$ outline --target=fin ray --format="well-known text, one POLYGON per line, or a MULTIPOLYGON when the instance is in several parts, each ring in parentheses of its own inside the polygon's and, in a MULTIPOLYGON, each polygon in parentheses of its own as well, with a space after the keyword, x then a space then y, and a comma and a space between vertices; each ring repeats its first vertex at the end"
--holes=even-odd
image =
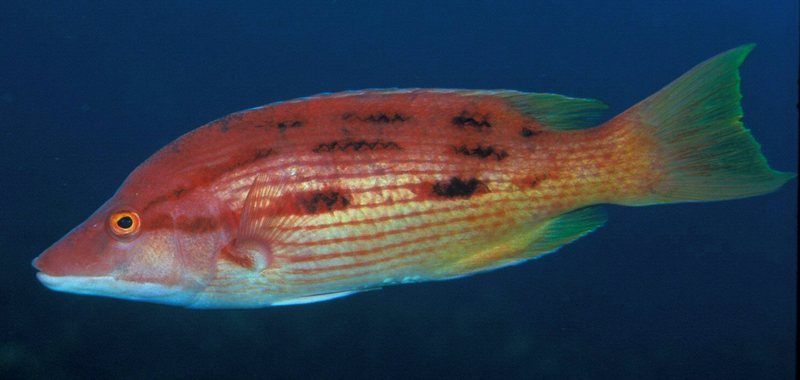
POLYGON ((663 177, 648 195, 637 201, 635 205, 696 201, 713 201, 749 197, 774 191, 796 175, 777 171, 770 168, 761 152, 760 146, 742 123, 742 116, 739 67, 753 48, 751 43, 722 53, 698 65, 662 89, 628 110, 618 117, 655 141, 663 177))
POLYGON ((600 206, 594 206, 571 211, 535 225, 524 227, 526 229, 516 233, 500 245, 459 260, 452 264, 447 266, 446 274, 447 278, 459 277, 484 271, 497 269, 516 264, 554 252, 561 247, 586 235, 605 224, 607 218, 605 213, 600 206))
POLYGON ((284 193, 285 187, 284 183, 270 183, 266 175, 260 174, 255 177, 244 201, 239 226, 233 246, 226 249, 225 254, 231 256, 233 262, 248 263, 250 268, 256 271, 264 270, 272 261, 272 253, 275 244, 285 237, 276 235, 277 227, 302 222, 303 217, 295 215, 280 215, 280 209, 285 205, 276 205, 275 200, 284 193))
POLYGON ((608 107, 604 102, 595 99, 585 98, 576 98, 550 93, 527 93, 510 91, 499 94, 507 99, 510 103, 521 112, 539 122, 549 129, 559 131, 579 130, 593 127, 598 125, 608 107))

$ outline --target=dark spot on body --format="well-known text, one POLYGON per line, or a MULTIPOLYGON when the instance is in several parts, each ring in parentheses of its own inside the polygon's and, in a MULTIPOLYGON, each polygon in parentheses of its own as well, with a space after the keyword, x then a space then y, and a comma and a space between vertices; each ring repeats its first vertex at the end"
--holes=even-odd
POLYGON ((458 116, 453 117, 451 121, 453 125, 463 128, 468 126, 474 128, 479 131, 483 130, 485 128, 491 128, 492 126, 488 120, 489 116, 487 115, 482 115, 472 114, 466 111, 462 111, 458 116))
POLYGON ((531 179, 530 184, 531 188, 534 188, 547 178, 547 175, 545 174, 541 174, 543 175, 538 175, 534 177, 531 179))
POLYGON ((541 133, 541 131, 536 131, 526 127, 523 127, 520 132, 520 135, 523 137, 527 138, 532 137, 541 133))
POLYGON ((521 190, 533 189, 541 185, 543 181, 547 180, 550 177, 545 173, 540 174, 536 174, 531 176, 526 176, 513 179, 512 182, 521 190))
POLYGON ((497 161, 501 161, 510 155, 504 150, 495 148, 491 146, 486 146, 478 145, 474 148, 470 148, 465 145, 455 146, 453 148, 456 153, 466 156, 470 156, 477 157, 484 159, 490 157, 494 157, 497 161))
POLYGON ((276 124, 276 128, 283 132, 287 129, 292 128, 299 128, 303 126, 303 123, 299 121, 295 120, 290 120, 288 121, 283 121, 279 122, 276 124))
POLYGON ((318 191, 310 194, 306 197, 301 197, 300 201, 306 212, 310 214, 313 214, 321 212, 329 212, 346 208, 350 205, 350 200, 348 198, 338 191, 318 191))
POLYGON ((256 152, 252 161, 253 162, 269 156, 273 154, 274 152, 272 148, 267 148, 265 149, 261 149, 256 152))
POLYGON ((369 115, 361 121, 373 122, 378 123, 387 123, 404 122, 410 118, 397 113, 391 114, 387 114, 382 113, 378 114, 369 115))
POLYGON ((253 125, 253 128, 260 129, 267 131, 273 129, 278 129, 282 133, 289 129, 300 128, 304 126, 304 122, 294 119, 293 119, 279 121, 267 120, 261 123, 253 125))
POLYGON ((468 198, 480 190, 488 190, 487 186, 481 181, 475 178, 471 178, 467 180, 463 180, 457 177, 452 177, 450 180, 437 182, 433 185, 433 193, 439 196, 451 198, 461 197, 468 198))
POLYGON ((311 150, 316 153, 318 153, 339 151, 344 152, 352 151, 357 152, 367 150, 373 151, 376 150, 403 150, 396 142, 377 140, 373 141, 359 140, 338 140, 328 143, 320 144, 311 150))
POLYGON ((352 120, 356 120, 366 122, 381 124, 389 124, 393 123, 404 122, 410 119, 410 117, 399 113, 393 112, 395 113, 390 112, 386 113, 382 112, 371 114, 364 116, 360 116, 353 112, 347 112, 342 115, 342 119, 346 121, 352 120))
POLYGON ((351 205, 352 199, 347 190, 339 188, 327 188, 319 190, 303 191, 284 193, 264 210, 265 214, 273 216, 304 215, 310 215, 326 213, 345 209, 351 205))

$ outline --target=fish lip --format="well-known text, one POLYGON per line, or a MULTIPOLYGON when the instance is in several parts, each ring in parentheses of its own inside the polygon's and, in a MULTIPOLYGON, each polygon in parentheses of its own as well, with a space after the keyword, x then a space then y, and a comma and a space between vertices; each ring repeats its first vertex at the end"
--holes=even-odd
POLYGON ((46 287, 55 291, 86 295, 91 295, 123 299, 177 305, 189 305, 196 296, 195 292, 190 292, 179 286, 170 286, 154 283, 143 283, 121 280, 111 276, 52 276, 42 272, 38 272, 35 277, 46 287))
POLYGON ((41 256, 36 256, 31 262, 31 266, 38 271, 41 272, 41 269, 37 264, 38 261, 41 256))

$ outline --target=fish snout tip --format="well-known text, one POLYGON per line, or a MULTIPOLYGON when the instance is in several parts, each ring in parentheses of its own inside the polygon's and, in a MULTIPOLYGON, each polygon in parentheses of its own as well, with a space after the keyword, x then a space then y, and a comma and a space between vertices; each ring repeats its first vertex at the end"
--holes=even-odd
POLYGON ((31 261, 31 266, 36 270, 40 272, 42 271, 38 263, 40 263, 39 262, 41 255, 40 255, 36 257, 31 261))

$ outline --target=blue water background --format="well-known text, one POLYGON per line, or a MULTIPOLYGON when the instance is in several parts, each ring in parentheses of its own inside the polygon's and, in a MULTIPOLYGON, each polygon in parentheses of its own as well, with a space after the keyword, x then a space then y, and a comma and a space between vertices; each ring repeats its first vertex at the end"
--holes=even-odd
POLYGON ((36 281, 29 261, 85 218, 111 195, 131 170, 159 148, 185 132, 228 113, 276 101, 323 92, 378 87, 506 88, 598 98, 610 104, 609 118, 647 96, 694 65, 722 51, 751 41, 759 44, 742 68, 745 120, 774 168, 797 171, 798 4, 794 1, 532 1, 384 2, 369 1, 283 2, 257 1, 5 1, 0 4, 0 378, 412 378, 557 378, 790 379, 796 370, 797 180, 772 195, 728 202, 636 208, 608 207, 610 221, 604 228, 542 260, 462 280, 393 287, 336 301, 305 306, 239 311, 203 311, 49 292, 36 281))

